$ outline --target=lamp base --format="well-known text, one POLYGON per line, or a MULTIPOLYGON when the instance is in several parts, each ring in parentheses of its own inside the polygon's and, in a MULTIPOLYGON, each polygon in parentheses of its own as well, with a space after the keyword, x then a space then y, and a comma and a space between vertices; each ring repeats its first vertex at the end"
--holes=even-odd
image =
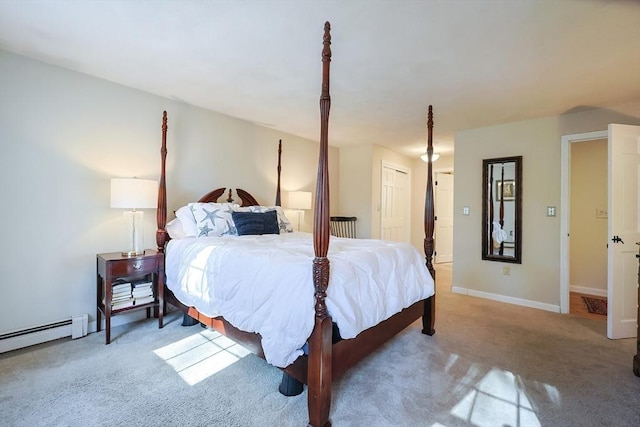
POLYGON ((138 256, 143 255, 145 254, 145 250, 139 250, 137 251, 122 251, 121 254, 124 257, 134 257, 138 256))

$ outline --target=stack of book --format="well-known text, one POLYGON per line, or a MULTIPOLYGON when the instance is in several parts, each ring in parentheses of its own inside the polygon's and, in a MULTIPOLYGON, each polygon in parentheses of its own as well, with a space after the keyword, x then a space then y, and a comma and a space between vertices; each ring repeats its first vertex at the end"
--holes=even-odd
POLYGON ((133 283, 133 288, 132 295, 136 305, 140 305, 149 303, 154 302, 154 299, 152 286, 152 282, 144 281, 146 282, 141 282, 133 283))
POLYGON ((134 305, 134 299, 132 298, 131 283, 129 282, 115 282, 112 287, 112 309, 116 310, 132 306, 134 305))

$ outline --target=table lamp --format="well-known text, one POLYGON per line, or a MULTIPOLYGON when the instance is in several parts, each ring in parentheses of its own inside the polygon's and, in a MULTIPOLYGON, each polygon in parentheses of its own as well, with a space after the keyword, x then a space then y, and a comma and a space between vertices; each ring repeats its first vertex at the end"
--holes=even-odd
POLYGON ((145 252, 143 248, 144 242, 143 229, 144 213, 136 209, 146 209, 157 208, 158 183, 153 180, 149 180, 133 178, 111 178, 111 208, 120 208, 129 209, 123 213, 132 228, 126 232, 129 234, 130 244, 128 250, 122 251, 122 255, 131 257, 141 255, 145 252))
POLYGON ((294 192, 289 192, 288 197, 288 208, 297 210, 298 220, 298 224, 297 231, 300 231, 301 225, 301 218, 303 214, 303 210, 311 209, 312 194, 311 192, 298 191, 294 192))

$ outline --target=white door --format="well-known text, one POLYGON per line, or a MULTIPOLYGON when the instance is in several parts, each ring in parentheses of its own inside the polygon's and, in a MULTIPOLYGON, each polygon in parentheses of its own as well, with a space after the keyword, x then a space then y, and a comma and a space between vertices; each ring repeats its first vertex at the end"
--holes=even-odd
POLYGON ((436 218, 435 225, 435 263, 441 263, 452 262, 453 256, 453 175, 448 173, 436 173, 435 202, 435 214, 436 218))
POLYGON ((407 225, 409 185, 408 187, 408 173, 383 164, 381 178, 381 239, 394 241, 405 242, 409 241, 408 229, 407 225))
POLYGON ((635 126, 610 124, 608 128, 608 233, 608 308, 607 337, 613 339, 635 337, 637 332, 636 326, 637 318, 637 260, 634 256, 637 252, 636 242, 640 242, 640 217, 638 213, 640 209, 639 183, 640 179, 640 127, 635 126))

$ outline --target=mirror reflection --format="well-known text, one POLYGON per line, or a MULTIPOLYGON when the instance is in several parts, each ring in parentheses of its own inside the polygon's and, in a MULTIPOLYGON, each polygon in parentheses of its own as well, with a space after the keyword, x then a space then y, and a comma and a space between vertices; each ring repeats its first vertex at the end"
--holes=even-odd
POLYGON ((487 159, 483 160, 483 204, 482 259, 506 262, 521 263, 521 234, 522 156, 487 159))

